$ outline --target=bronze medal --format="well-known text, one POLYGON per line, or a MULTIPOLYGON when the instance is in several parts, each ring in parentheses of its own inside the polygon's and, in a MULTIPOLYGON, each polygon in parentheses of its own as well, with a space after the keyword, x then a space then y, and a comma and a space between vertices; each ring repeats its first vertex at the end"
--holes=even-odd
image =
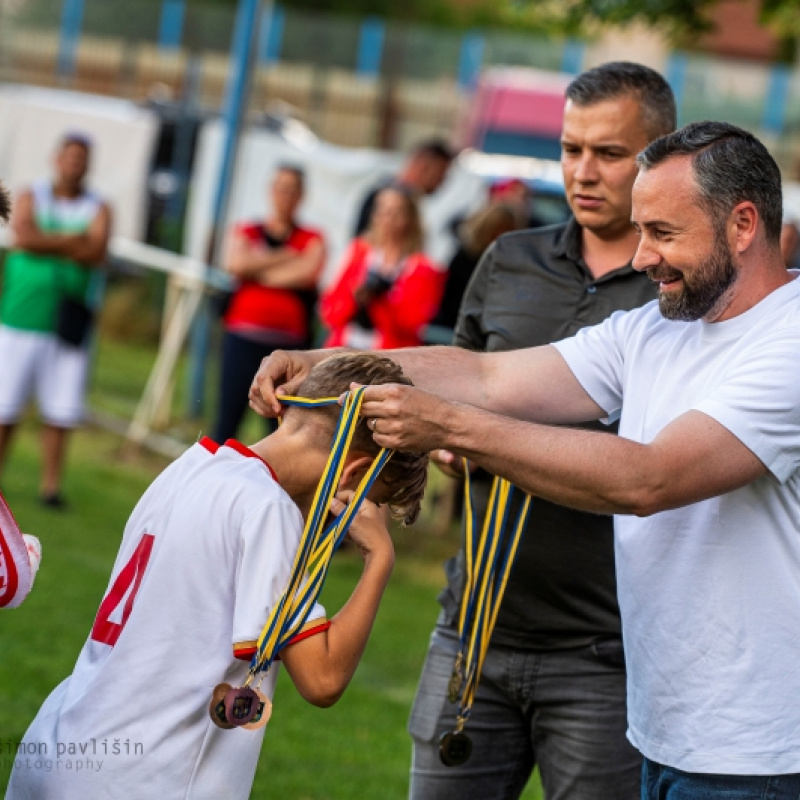
POLYGON ((214 724, 223 729, 232 729, 234 726, 229 723, 226 716, 225 711, 224 699, 231 686, 226 683, 220 683, 215 688, 209 706, 209 714, 214 724))
POLYGON ((265 726, 271 716, 272 708, 272 704, 268 697, 259 690, 255 688, 255 692, 258 697, 259 701, 258 709, 253 719, 242 727, 249 730, 254 730, 265 726))
POLYGON ((224 698, 224 709, 227 722, 234 726, 239 727, 251 722, 259 710, 260 700, 257 694, 248 687, 236 687, 228 689, 224 698))
POLYGON ((468 736, 462 732, 448 732, 441 737, 439 751, 440 759, 444 765, 452 767, 463 765, 470 757, 472 750, 472 743, 468 736))

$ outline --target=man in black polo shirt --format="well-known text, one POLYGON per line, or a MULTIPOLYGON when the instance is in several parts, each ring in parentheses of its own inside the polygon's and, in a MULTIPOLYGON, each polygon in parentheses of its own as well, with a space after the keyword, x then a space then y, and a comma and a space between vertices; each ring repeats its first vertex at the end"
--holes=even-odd
MULTIPOLYGON (((447 700, 447 686, 459 646, 456 628, 464 574, 464 549, 446 566, 449 584, 440 597, 443 609, 432 638, 409 725, 414 741, 411 800, 508 799, 520 796, 535 765, 539 766, 547 800, 632 800, 639 797, 641 757, 626 739, 625 671, 614 567, 612 517, 579 512, 535 498, 497 621, 467 728, 474 749, 466 765, 445 767, 439 759, 439 738, 453 727, 458 707, 447 700)), ((633 157, 651 140, 676 128, 675 105, 671 90, 659 73, 639 65, 617 61, 591 70, 576 78, 567 89, 562 142, 562 164, 566 193, 574 216, 566 224, 506 234, 487 250, 464 297, 456 330, 455 345, 475 350, 502 351, 551 343, 605 319, 614 311, 636 308, 657 297, 655 284, 629 266, 638 242, 631 222, 631 189, 638 170, 633 157)), ((476 510, 480 520, 488 500, 490 476, 478 473, 475 483, 476 510)))

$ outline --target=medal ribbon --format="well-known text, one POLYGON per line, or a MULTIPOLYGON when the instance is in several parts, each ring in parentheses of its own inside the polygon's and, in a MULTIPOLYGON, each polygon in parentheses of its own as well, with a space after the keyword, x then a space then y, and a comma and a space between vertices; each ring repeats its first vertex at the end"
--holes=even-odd
MULTIPOLYGON (((296 553, 289 583, 280 600, 273 608, 258 641, 245 686, 260 672, 266 673, 279 652, 303 626, 324 584, 331 558, 343 540, 361 504, 393 452, 384 448, 378 454, 357 488, 351 501, 340 515, 325 528, 324 524, 333 498, 337 490, 346 459, 359 418, 365 387, 360 387, 346 395, 338 420, 331 452, 316 491, 296 553)), ((338 404, 339 397, 313 399, 283 396, 279 399, 283 404, 309 408, 338 404)))
POLYGON ((452 703, 457 700, 458 690, 462 688, 456 731, 460 733, 469 716, 491 636, 522 535, 529 516, 531 497, 526 494, 512 531, 507 530, 510 504, 516 488, 508 481, 498 477, 494 478, 480 536, 477 536, 471 478, 468 466, 465 459, 465 539, 466 575, 459 616, 460 651, 455 662, 453 680, 464 680, 463 687, 456 686, 450 697, 452 703))

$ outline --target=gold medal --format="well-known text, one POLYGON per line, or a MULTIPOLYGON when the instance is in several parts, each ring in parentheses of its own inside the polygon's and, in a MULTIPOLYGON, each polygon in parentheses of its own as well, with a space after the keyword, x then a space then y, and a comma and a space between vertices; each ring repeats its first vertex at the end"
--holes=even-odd
POLYGON ((249 730, 254 730, 265 726, 271 716, 272 710, 272 704, 268 697, 259 690, 254 690, 259 700, 258 710, 251 721, 241 727, 249 730))
POLYGON ((472 742, 466 734, 460 731, 455 731, 446 733, 441 737, 439 751, 440 759, 444 765, 451 767, 463 765, 470 758, 472 750, 472 742))
POLYGON ((215 688, 209 706, 209 714, 214 724, 223 729, 232 729, 234 726, 228 722, 225 712, 225 708, 224 699, 228 691, 232 690, 228 683, 220 683, 215 688))

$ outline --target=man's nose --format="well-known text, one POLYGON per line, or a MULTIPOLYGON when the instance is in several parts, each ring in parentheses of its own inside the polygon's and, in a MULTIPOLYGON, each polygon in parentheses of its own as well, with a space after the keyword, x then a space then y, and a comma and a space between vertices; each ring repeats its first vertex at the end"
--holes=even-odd
POLYGON ((641 235, 639 240, 637 248, 631 263, 633 268, 639 272, 643 272, 654 267, 659 265, 661 261, 661 256, 644 235, 641 235))
POLYGON ((585 151, 580 156, 575 173, 575 179, 583 183, 591 183, 597 181, 597 162, 595 156, 589 151, 585 151))

